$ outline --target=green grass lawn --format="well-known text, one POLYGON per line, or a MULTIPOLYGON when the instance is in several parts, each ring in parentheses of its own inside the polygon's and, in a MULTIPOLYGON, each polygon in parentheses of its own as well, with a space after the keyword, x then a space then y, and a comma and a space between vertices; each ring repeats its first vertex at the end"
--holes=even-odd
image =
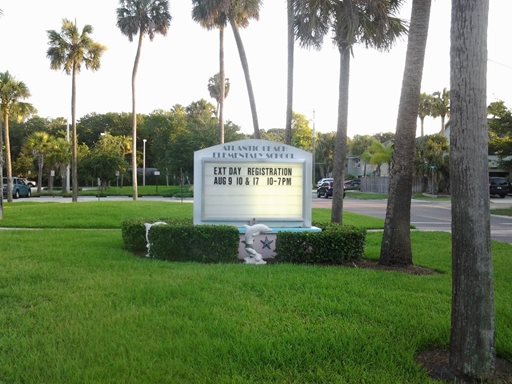
MULTIPOLYGON (((119 225, 123 215, 137 217, 191 217, 191 204, 129 203, 36 204, 24 203, 8 204, 0 226, 33 227, 50 222, 54 223, 41 230, 0 231, 0 383, 431 383, 413 356, 424 348, 449 345, 451 285, 450 235, 443 233, 412 233, 415 264, 436 270, 436 274, 419 276, 365 269, 274 264, 261 267, 239 264, 216 264, 174 263, 136 257, 123 249, 119 225), (30 214, 43 216, 30 226, 24 217, 30 214), (69 214, 74 218, 59 226, 69 214)), ((512 247, 507 244, 493 243, 497 314, 497 351, 500 356, 512 359, 512 247)), ((378 259, 381 233, 368 233, 366 257, 378 259)), ((320 219, 326 212, 314 210, 314 219, 320 219)))
POLYGON ((512 208, 503 208, 499 209, 491 209, 491 214, 506 216, 512 216, 512 208))
MULTIPOLYGON (((172 196, 181 197, 193 197, 193 188, 189 185, 180 186, 172 185, 174 186, 158 185, 145 185, 147 186, 138 185, 138 192, 139 196, 153 196, 174 197, 172 196)), ((79 196, 133 196, 133 190, 131 186, 126 186, 120 187, 112 186, 101 191, 97 188, 92 187, 83 189, 79 191, 79 196)), ((62 196, 63 194, 61 188, 52 190, 51 193, 48 189, 43 190, 39 193, 34 192, 32 196, 62 196)), ((65 195, 71 198, 71 192, 65 195)))
MULTIPOLYGON (((124 202, 91 202, 75 204, 51 203, 34 203, 29 201, 4 204, 4 218, 0 223, 0 227, 39 228, 120 228, 123 221, 129 218, 163 219, 168 218, 192 218, 193 203, 167 202, 132 201, 124 202)), ((383 220, 359 215, 344 211, 344 223, 364 227, 370 229, 383 229, 383 220)), ((313 221, 329 222, 331 213, 330 209, 314 208, 313 213, 313 221)))

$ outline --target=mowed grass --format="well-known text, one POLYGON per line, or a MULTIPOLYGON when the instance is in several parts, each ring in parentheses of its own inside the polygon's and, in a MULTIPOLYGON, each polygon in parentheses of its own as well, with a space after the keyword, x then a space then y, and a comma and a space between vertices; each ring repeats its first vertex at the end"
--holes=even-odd
MULTIPOLYGON (((177 218, 192 218, 193 204, 185 202, 169 202, 130 201, 126 202, 98 202, 76 203, 54 203, 18 202, 4 205, 4 218, 0 222, 0 227, 35 228, 120 228, 123 221, 132 218, 154 219, 177 218)), ((376 229, 383 228, 383 220, 359 215, 344 211, 344 224, 355 225, 370 229, 376 229)), ((313 213, 313 221, 330 222, 331 209, 314 208, 313 213)))
MULTIPOLYGON (((449 345, 451 287, 450 236, 444 233, 412 233, 415 264, 439 271, 433 275, 418 276, 364 269, 276 264, 261 267, 238 264, 219 264, 173 263, 136 257, 123 249, 120 230, 45 229, 41 230, 0 231, 0 383, 429 383, 428 375, 414 362, 414 355, 425 348, 449 345)), ((497 349, 500 356, 512 359, 512 246, 493 242, 497 314, 497 349)), ((366 256, 371 259, 378 258, 381 233, 368 233, 366 256)), ((89 208, 82 215, 93 214, 96 205, 106 208, 105 203, 82 203, 89 208)), ((180 215, 180 205, 174 204, 170 208, 180 215)), ((53 211, 68 204, 60 204, 53 211)))

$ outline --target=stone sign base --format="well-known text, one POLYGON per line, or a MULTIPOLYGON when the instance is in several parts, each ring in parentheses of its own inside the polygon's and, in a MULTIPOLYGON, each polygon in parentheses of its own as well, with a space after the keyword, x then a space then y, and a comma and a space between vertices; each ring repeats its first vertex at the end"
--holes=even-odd
MULTIPOLYGON (((321 232, 321 229, 317 227, 310 227, 308 228, 272 228, 272 233, 263 233, 253 237, 254 239, 252 248, 261 255, 263 259, 271 260, 277 255, 275 250, 277 234, 280 232, 321 232)), ((245 239, 246 229, 245 227, 239 227, 240 239, 238 255, 239 259, 242 260, 246 259, 249 255, 246 249, 245 239)))

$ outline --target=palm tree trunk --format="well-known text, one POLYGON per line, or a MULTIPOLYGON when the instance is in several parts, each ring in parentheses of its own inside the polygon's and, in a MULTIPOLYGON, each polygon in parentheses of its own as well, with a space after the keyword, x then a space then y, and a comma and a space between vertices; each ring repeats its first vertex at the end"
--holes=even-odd
POLYGON ((78 202, 78 186, 77 163, 77 138, 76 115, 76 66, 74 64, 72 74, 72 97, 71 101, 72 129, 72 185, 73 183, 72 192, 72 202, 78 202))
POLYGON ((424 118, 422 118, 420 119, 421 133, 421 137, 425 136, 424 135, 424 118))
POLYGON ((333 176, 334 181, 333 186, 333 196, 331 218, 331 222, 342 224, 343 202, 343 191, 346 158, 347 150, 347 133, 348 111, 349 84, 350 74, 350 48, 346 47, 339 47, 340 57, 339 97, 338 104, 338 119, 336 140, 334 157, 333 176))
POLYGON ((13 199, 13 195, 12 173, 11 152, 10 143, 9 120, 9 110, 7 106, 3 111, 4 129, 4 137, 6 162, 7 178, 7 201, 12 203, 13 199))
POLYGON ((3 219, 3 127, 2 116, 0 116, 0 190, 1 188, 2 192, 0 195, 0 219, 3 219))
POLYGON ((136 86, 135 82, 140 56, 143 37, 142 31, 139 31, 139 36, 138 45, 133 67, 131 84, 132 86, 132 176, 133 200, 136 201, 138 200, 137 161, 137 126, 136 103, 136 86))
POLYGON ((253 91, 252 84, 250 77, 249 68, 247 58, 241 37, 239 31, 238 27, 234 21, 230 19, 230 23, 233 31, 239 54, 241 62, 245 77, 250 103, 253 123, 254 131, 254 139, 260 139, 260 135, 258 119, 257 115, 255 99, 253 91))
POLYGON ((483 382, 491 376, 494 370, 496 353, 495 344, 495 334, 496 330, 494 300, 492 257, 491 253, 487 150, 488 146, 486 96, 488 0, 476 1, 452 0, 451 50, 451 84, 450 183, 452 195, 452 307, 450 353, 450 366, 462 378, 459 382, 483 382))
POLYGON ((440 132, 442 136, 445 136, 445 115, 442 115, 441 118, 441 130, 440 132))
POLYGON ((38 179, 37 192, 39 193, 41 192, 42 178, 43 169, 44 163, 44 156, 41 154, 40 153, 37 157, 38 169, 38 179))
POLYGON ((224 57, 224 26, 222 25, 219 29, 219 61, 220 67, 219 71, 220 75, 220 83, 219 108, 219 114, 218 116, 219 120, 220 142, 222 145, 225 141, 224 122, 224 110, 225 88, 225 80, 224 57))
POLYGON ((294 42, 295 38, 294 29, 294 13, 293 0, 287 0, 288 31, 288 56, 287 79, 287 104, 286 113, 285 136, 285 144, 291 145, 292 131, 291 133, 292 127, 293 99, 294 63, 294 42))
POLYGON ((397 122, 393 159, 393 165, 390 176, 389 191, 384 231, 379 262, 384 265, 412 265, 412 254, 410 238, 410 214, 414 165, 416 127, 420 96, 422 76, 429 23, 431 0, 413 0, 405 66, 397 122))

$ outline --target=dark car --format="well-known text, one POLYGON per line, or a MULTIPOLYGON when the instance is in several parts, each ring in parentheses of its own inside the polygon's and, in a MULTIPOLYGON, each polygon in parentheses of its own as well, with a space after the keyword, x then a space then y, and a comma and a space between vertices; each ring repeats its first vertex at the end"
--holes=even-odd
POLYGON ((351 179, 353 180, 349 180, 345 181, 344 185, 344 189, 347 190, 360 190, 361 186, 361 179, 351 179))
MULTIPOLYGON (((318 198, 322 197, 327 198, 333 195, 333 186, 334 182, 332 181, 324 181, 317 189, 317 196, 318 198)), ((345 187, 344 190, 343 197, 345 197, 345 187)))
POLYGON ((510 191, 510 185, 506 178, 500 177, 491 177, 489 180, 489 188, 490 194, 491 196, 495 195, 499 195, 501 198, 505 198, 508 194, 510 191))
MULTIPOLYGON (((25 183, 23 179, 17 177, 13 177, 12 180, 13 185, 12 186, 12 195, 14 199, 16 199, 20 197, 30 197, 31 195, 31 188, 25 183)), ((3 179, 3 195, 7 197, 7 179, 5 176, 3 179)))

